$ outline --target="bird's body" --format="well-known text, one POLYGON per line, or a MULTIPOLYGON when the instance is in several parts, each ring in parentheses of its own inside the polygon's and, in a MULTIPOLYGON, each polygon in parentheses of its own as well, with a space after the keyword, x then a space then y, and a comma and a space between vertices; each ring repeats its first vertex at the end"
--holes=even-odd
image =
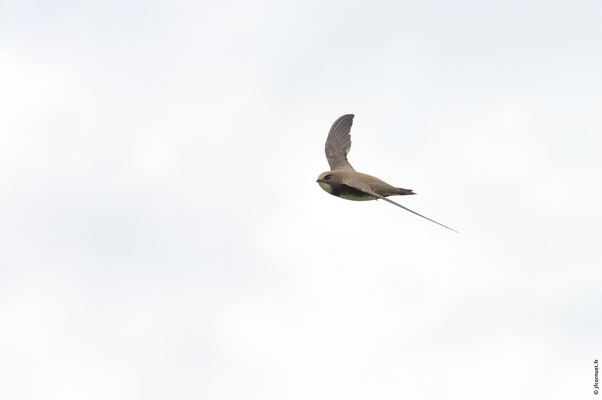
POLYGON ((415 194, 411 189, 407 189, 395 187, 373 176, 357 172, 351 166, 346 158, 351 146, 350 131, 354 116, 353 114, 347 114, 336 120, 332 126, 325 145, 326 156, 331 170, 320 174, 317 181, 321 188, 332 195, 349 200, 360 201, 382 199, 419 216, 453 231, 453 229, 415 212, 387 198, 388 196, 401 195, 411 195, 415 194))
POLYGON ((337 169, 339 170, 324 172, 318 179, 319 185, 326 191, 331 194, 345 199, 358 201, 373 200, 377 199, 377 197, 361 190, 347 183, 356 180, 360 181, 382 196, 405 195, 415 194, 412 190, 395 187, 375 177, 348 169, 337 169), (331 175, 327 183, 323 178, 328 175, 331 175))

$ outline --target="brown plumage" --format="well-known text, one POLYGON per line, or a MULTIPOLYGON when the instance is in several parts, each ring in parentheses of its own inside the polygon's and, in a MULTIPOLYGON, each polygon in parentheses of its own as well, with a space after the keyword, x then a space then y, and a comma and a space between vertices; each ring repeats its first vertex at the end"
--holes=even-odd
POLYGON ((347 156, 350 150, 351 145, 350 130, 353 122, 354 114, 348 114, 340 117, 332 125, 325 144, 325 151, 327 160, 332 170, 320 174, 317 181, 322 189, 335 196, 350 200, 360 201, 382 199, 421 217, 453 231, 458 232, 453 229, 416 212, 387 198, 388 196, 401 195, 411 195, 415 194, 411 189, 407 189, 395 187, 375 177, 355 171, 348 161, 347 156))

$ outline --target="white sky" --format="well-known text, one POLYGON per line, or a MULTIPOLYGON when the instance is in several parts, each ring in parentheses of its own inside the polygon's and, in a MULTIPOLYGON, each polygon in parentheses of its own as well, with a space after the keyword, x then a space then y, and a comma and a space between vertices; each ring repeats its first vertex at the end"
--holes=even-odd
POLYGON ((601 231, 602 111, 602 4, 598 1, 469 1, 369 1, 147 2, 3 1, 0 16, 0 397, 4 399, 534 399, 593 398, 594 358, 602 358, 601 231), (322 144, 333 121, 344 113, 355 113, 350 160, 354 168, 419 193, 399 202, 460 231, 460 236, 383 202, 350 202, 327 195, 314 181, 327 167, 322 144))

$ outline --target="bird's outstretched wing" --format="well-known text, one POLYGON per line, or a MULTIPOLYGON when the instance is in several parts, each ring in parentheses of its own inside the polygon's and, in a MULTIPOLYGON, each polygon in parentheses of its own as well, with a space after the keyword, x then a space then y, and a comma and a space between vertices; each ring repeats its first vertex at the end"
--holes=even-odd
POLYGON ((447 226, 429 218, 418 213, 394 201, 382 196, 376 195, 378 194, 372 194, 375 196, 379 198, 397 206, 412 213, 432 222, 450 230, 454 232, 459 233, 459 232, 454 229, 447 226))
POLYGON ((331 169, 332 170, 344 168, 353 169, 347 159, 347 154, 349 153, 351 145, 350 130, 353 122, 354 114, 347 114, 338 118, 333 124, 328 135, 325 145, 325 149, 326 157, 331 169))
POLYGON ((361 191, 369 194, 379 199, 386 201, 414 214, 432 222, 441 226, 457 233, 460 233, 454 229, 447 226, 429 218, 414 211, 402 205, 379 194, 374 191, 367 185, 362 185, 354 184, 347 179, 344 183, 357 189, 361 191))

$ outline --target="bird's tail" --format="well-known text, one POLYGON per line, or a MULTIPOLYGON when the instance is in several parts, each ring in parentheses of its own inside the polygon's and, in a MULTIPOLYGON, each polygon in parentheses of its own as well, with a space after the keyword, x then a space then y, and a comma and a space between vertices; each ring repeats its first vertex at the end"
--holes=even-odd
POLYGON ((415 195, 416 193, 412 191, 414 190, 401 188, 397 188, 396 187, 397 191, 396 195, 415 195))

